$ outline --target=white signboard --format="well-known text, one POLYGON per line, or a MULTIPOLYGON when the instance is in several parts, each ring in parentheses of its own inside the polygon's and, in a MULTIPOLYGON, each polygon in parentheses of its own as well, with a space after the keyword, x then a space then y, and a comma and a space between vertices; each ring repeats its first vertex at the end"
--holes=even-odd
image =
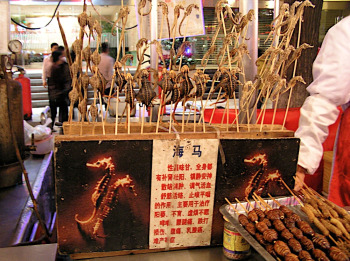
MULTIPOLYGON (((169 30, 175 33, 175 37, 192 36, 201 35, 205 34, 205 29, 202 0, 157 0, 158 4, 161 2, 165 3, 168 7, 168 12, 169 28, 165 17, 163 14, 163 10, 161 6, 158 6, 157 11, 157 39, 165 39, 169 38, 169 30), (183 21, 183 18, 187 7, 192 4, 198 5, 198 9, 192 7, 192 12, 183 21), (181 5, 185 9, 180 9, 180 15, 177 20, 178 21, 174 20, 174 10, 176 5, 181 5)), ((155 28, 151 24, 150 15, 144 16, 143 15, 142 22, 137 10, 138 10, 137 6, 140 1, 135 1, 135 6, 137 19, 139 27, 139 38, 140 36, 140 26, 142 23, 142 37, 153 40, 151 36, 151 30, 155 28)), ((143 11, 146 12, 149 10, 149 1, 143 11)), ((170 38, 173 38, 173 34, 170 33, 170 38)))
POLYGON ((153 147, 152 177, 151 192, 151 201, 150 224, 149 245, 150 249, 199 246, 210 245, 215 187, 217 159, 219 140, 213 139, 206 140, 200 139, 192 140, 153 140, 153 147))

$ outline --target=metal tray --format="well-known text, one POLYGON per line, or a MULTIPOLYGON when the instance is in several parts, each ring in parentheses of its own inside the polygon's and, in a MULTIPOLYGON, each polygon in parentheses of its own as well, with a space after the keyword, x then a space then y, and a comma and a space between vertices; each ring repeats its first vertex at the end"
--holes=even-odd
MULTIPOLYGON (((274 257, 270 255, 260 243, 252 236, 247 232, 243 226, 241 226, 238 220, 238 214, 227 204, 220 207, 220 211, 227 220, 234 225, 237 230, 250 245, 267 261, 278 261, 274 257)), ((306 215, 300 210, 299 203, 292 197, 286 197, 282 198, 275 198, 279 203, 288 207, 293 211, 299 215, 302 219, 307 221, 306 215)), ((232 205, 237 209, 239 213, 245 214, 245 212, 240 205, 236 204, 232 205)), ((276 203, 271 200, 265 200, 267 204, 274 208, 278 207, 276 203)), ((242 206, 243 205, 250 211, 250 205, 246 202, 242 202, 242 206)), ((252 205, 258 207, 253 200, 252 205)))

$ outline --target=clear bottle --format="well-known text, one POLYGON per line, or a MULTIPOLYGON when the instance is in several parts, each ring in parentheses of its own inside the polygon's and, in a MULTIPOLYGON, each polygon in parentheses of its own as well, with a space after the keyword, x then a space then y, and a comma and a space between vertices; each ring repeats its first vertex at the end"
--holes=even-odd
POLYGON ((225 257, 230 260, 241 260, 247 258, 250 254, 250 245, 229 221, 224 217, 225 221, 224 222, 223 245, 223 252, 225 257))

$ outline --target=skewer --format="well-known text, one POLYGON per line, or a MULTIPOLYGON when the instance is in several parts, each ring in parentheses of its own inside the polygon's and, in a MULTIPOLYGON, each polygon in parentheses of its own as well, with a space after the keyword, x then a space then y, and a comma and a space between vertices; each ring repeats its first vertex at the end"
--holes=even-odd
POLYGON ((197 109, 196 103, 197 101, 197 97, 195 97, 194 104, 194 134, 196 131, 196 123, 197 109))
POLYGON ((213 109, 209 123, 210 126, 212 122, 212 121, 215 111, 216 107, 216 103, 219 99, 222 89, 221 87, 219 90, 217 101, 216 100, 215 105, 213 109))
POLYGON ((338 246, 339 246, 339 244, 331 235, 327 236, 338 246))
POLYGON ((119 113, 119 88, 117 85, 117 91, 116 110, 115 109, 116 113, 115 129, 115 135, 119 134, 118 133, 118 129, 119 113))
POLYGON ((171 133, 172 123, 172 115, 171 117, 172 113, 171 115, 173 108, 173 102, 171 102, 170 111, 169 127, 169 133, 171 133))
POLYGON ((161 111, 162 109, 162 105, 163 95, 164 93, 162 89, 161 93, 161 97, 158 111, 157 125, 156 129, 156 133, 158 134, 159 124, 161 111))
MULTIPOLYGON (((236 118, 237 119, 236 124, 237 132, 239 132, 239 125, 238 112, 236 102, 236 96, 234 91, 233 95, 234 101, 234 107, 236 118)), ((249 133, 250 129, 249 121, 247 121, 248 127, 248 131, 249 133)), ((249 110, 247 110, 247 113, 249 113, 249 110)), ((248 115, 247 118, 248 120, 248 115)))
POLYGON ((153 107, 154 106, 150 107, 149 112, 150 110, 149 117, 149 125, 153 124, 152 123, 152 117, 153 111, 153 107))
POLYGON ((258 200, 263 204, 266 209, 272 209, 272 207, 266 203, 263 199, 254 192, 255 193, 253 193, 258 200))
POLYGON ((183 102, 183 106, 182 119, 182 125, 181 132, 183 133, 184 132, 184 128, 185 116, 184 117, 185 109, 185 105, 183 102))
POLYGON ((275 203, 280 207, 281 207, 281 204, 273 197, 272 196, 269 192, 268 195, 273 201, 275 203))
MULTIPOLYGON (((290 93, 288 99, 287 108, 286 106, 286 111, 283 122, 282 129, 283 131, 286 121, 286 119, 287 117, 290 104, 291 97, 292 95, 293 88, 294 87, 290 88, 290 93)), ((302 18, 300 18, 299 21, 299 29, 298 33, 297 48, 298 48, 300 44, 301 32, 301 28, 302 18)), ((297 60, 295 60, 294 68, 293 73, 293 77, 295 76, 297 64, 297 60)))
POLYGON ((226 201, 234 211, 238 214, 239 214, 238 210, 234 207, 232 203, 226 198, 225 199, 226 201))
POLYGON ((239 205, 243 208, 246 213, 248 213, 249 212, 245 206, 236 198, 235 199, 239 205))
POLYGON ((246 202, 247 202, 252 209, 254 209, 254 207, 249 200, 248 197, 245 197, 246 202))
POLYGON ((303 208, 304 206, 304 204, 302 202, 293 192, 284 181, 281 177, 280 180, 287 189, 298 202, 303 208))
POLYGON ((101 97, 101 93, 99 91, 99 98, 101 109, 101 118, 103 131, 103 135, 105 135, 105 126, 103 118, 103 106, 101 97))
POLYGON ((130 134, 130 105, 128 102, 128 109, 127 107, 128 113, 127 111, 128 115, 128 119, 127 117, 128 125, 128 134, 130 134))
POLYGON ((141 134, 143 134, 144 126, 144 121, 145 113, 145 109, 146 105, 143 105, 143 109, 141 119, 142 117, 141 122, 141 134))
POLYGON ((259 199, 257 199, 253 194, 252 197, 255 201, 256 205, 257 203, 258 205, 261 209, 266 209, 264 210, 268 209, 266 208, 262 205, 261 204, 259 201, 259 199))

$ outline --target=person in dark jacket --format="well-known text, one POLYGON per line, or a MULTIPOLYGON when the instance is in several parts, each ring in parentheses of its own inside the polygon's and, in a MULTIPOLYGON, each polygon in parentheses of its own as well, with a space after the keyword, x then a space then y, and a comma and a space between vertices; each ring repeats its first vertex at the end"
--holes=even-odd
POLYGON ((61 125, 64 121, 68 121, 68 109, 69 103, 68 94, 72 88, 70 83, 72 83, 68 64, 65 60, 64 54, 60 51, 55 51, 52 53, 53 63, 51 73, 48 84, 50 109, 51 109, 52 126, 54 126, 55 120, 57 113, 57 107, 59 107, 59 123, 56 123, 56 125, 61 125))

